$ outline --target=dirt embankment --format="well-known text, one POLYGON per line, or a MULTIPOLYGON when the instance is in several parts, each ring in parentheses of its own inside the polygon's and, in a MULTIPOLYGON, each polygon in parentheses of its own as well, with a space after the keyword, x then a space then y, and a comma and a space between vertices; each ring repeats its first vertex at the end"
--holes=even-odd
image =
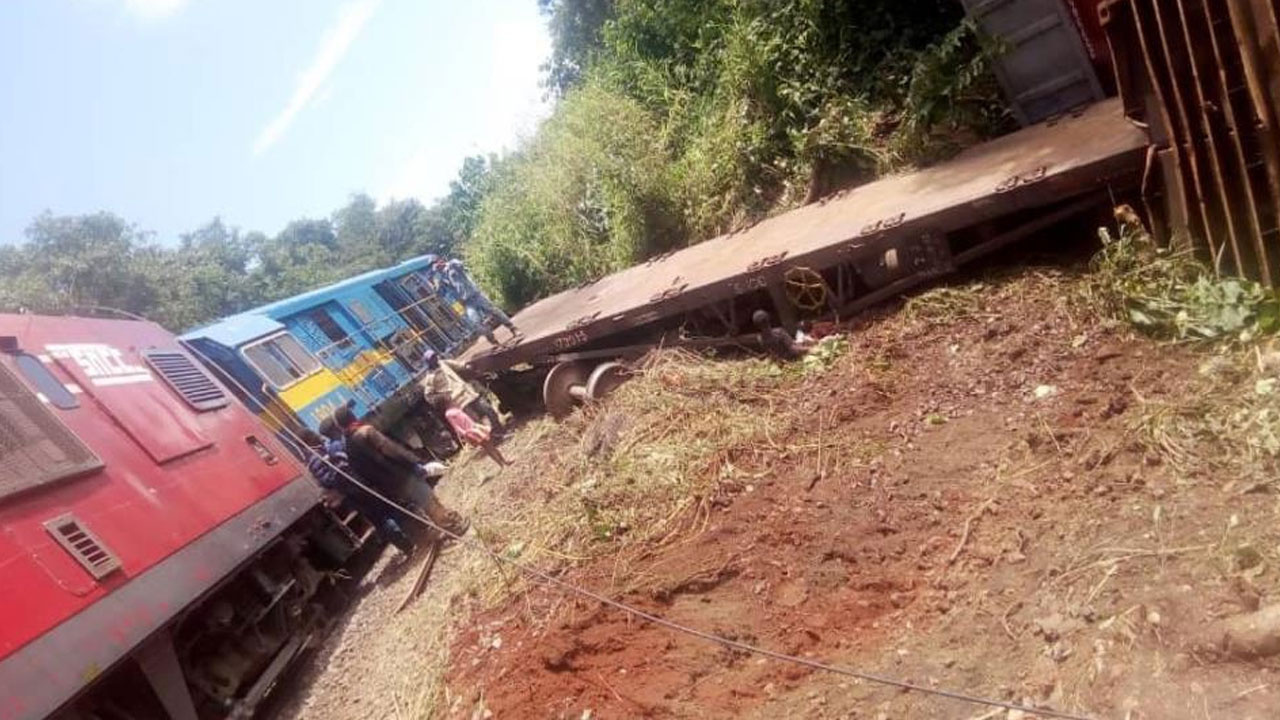
MULTIPOLYGON (((830 363, 780 369, 759 361, 706 361, 667 355, 602 406, 558 424, 538 420, 520 430, 505 450, 517 463, 496 477, 485 459, 459 461, 442 487, 445 500, 473 515, 475 537, 504 554, 671 620, 764 648, 942 688, 1102 718, 1273 718, 1280 707, 1280 677, 1275 660, 1222 659, 1202 644, 1208 623, 1280 600, 1280 506, 1274 493, 1280 438, 1276 363, 1254 350, 1207 351, 1151 342, 1101 320, 1081 298, 1081 278, 1031 270, 1014 278, 933 291, 860 323, 845 354, 830 363)), ((391 562, 369 579, 367 594, 297 684, 280 716, 318 718, 873 718, 1014 718, 1017 714, 889 688, 750 655, 660 628, 526 580, 469 546, 446 552, 424 596, 402 613, 393 613, 416 569, 391 562)))
MULTIPOLYGON (((749 446, 726 444, 703 471, 713 474, 675 532, 575 566, 564 578, 683 624, 781 652, 887 675, 923 685, 1108 718, 1270 718, 1280 712, 1280 678, 1267 663, 1220 662, 1196 646, 1205 623, 1276 599, 1280 530, 1265 452, 1235 463, 1258 423, 1232 423, 1231 404, 1256 412, 1257 373, 1240 354, 1218 355, 1138 339, 1082 309, 1073 278, 1032 272, 1017 280, 932 293, 854 332, 848 354, 829 369, 724 391, 753 411, 764 432, 749 446), (1226 423, 1215 437, 1210 415, 1226 423), (1206 399, 1218 409, 1195 409, 1206 399)), ((772 717, 963 718, 1017 716, 919 693, 907 693, 734 651, 663 629, 553 589, 537 588, 477 617, 456 641, 451 663, 449 717, 772 717)), ((670 368, 645 379, 677 394, 689 380, 670 368)), ((598 410, 594 421, 615 423, 629 408, 624 401, 598 410)), ((647 418, 628 416, 626 425, 644 427, 647 418)), ((708 390, 695 381, 688 401, 708 390)))

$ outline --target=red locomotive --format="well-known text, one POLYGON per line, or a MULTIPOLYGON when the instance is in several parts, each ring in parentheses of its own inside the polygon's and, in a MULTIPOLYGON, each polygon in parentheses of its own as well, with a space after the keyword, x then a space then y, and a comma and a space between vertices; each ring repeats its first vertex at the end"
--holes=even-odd
POLYGON ((0 314, 0 720, 21 720, 57 715, 69 718, 225 717, 249 715, 279 674, 318 631, 341 592, 332 570, 351 560, 370 535, 353 512, 341 517, 320 504, 320 491, 274 436, 168 332, 151 322, 0 314))

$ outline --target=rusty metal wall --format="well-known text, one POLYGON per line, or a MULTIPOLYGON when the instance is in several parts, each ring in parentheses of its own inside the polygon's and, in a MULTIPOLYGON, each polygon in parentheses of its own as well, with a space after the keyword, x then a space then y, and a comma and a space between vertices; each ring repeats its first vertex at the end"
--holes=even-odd
POLYGON ((1001 41, 1007 47, 994 61, 993 68, 1015 117, 1024 126, 1040 122, 1103 98, 1104 94, 1083 40, 1084 36, 1073 20, 1071 8, 1061 0, 961 0, 969 17, 988 35, 1001 41))
POLYGON ((1225 273, 1244 275, 1274 287, 1280 282, 1280 141, 1275 122, 1280 112, 1280 0, 1109 0, 1099 8, 1112 56, 1118 88, 1128 116, 1147 125, 1155 147, 1148 158, 1144 192, 1165 222, 1156 231, 1172 242, 1189 242, 1225 273))

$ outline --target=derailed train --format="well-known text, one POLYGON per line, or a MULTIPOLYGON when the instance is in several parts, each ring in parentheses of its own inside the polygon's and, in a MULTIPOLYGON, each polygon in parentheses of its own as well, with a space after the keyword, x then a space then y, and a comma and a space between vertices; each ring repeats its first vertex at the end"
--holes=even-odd
POLYGON ((335 406, 346 405, 429 454, 449 453, 448 436, 425 410, 417 387, 422 353, 428 348, 448 356, 488 330, 467 321, 429 255, 237 315, 179 338, 153 323, 135 320, 0 314, 0 720, 56 716, 69 719, 250 717, 285 668, 319 636, 380 544, 359 513, 328 500, 304 471, 290 432, 319 423, 335 406))
POLYGON ((322 624, 339 588, 330 572, 354 558, 368 540, 368 529, 322 505, 321 493, 281 443, 166 331, 151 322, 0 314, 0 569, 0 719, 42 718, 56 712, 67 718, 209 717, 250 709, 265 693, 277 668, 296 656, 322 624))

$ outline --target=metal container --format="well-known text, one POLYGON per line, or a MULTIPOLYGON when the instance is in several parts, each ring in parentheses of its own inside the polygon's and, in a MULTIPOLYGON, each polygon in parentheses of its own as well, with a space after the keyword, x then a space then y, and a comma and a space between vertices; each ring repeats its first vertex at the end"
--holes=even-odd
POLYGON ((983 32, 1004 46, 993 68, 1017 119, 1023 126, 1033 124, 1103 98, 1104 92, 1071 11, 1062 0, 962 0, 968 15, 983 32))
POLYGON ((1280 279, 1280 142, 1276 126, 1280 85, 1280 28, 1276 0, 1109 0, 1100 9, 1126 114, 1147 126, 1155 147, 1149 158, 1143 195, 1163 215, 1165 226, 1157 229, 1167 241, 1189 243, 1223 272, 1242 275, 1274 287, 1280 279))

